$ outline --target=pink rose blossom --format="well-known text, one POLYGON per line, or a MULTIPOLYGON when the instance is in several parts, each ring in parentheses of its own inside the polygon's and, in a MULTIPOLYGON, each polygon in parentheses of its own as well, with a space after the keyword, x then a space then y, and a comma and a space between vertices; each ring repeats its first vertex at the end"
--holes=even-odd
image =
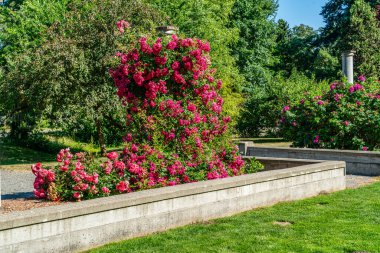
POLYGON ((125 192, 128 190, 129 183, 124 181, 119 182, 116 186, 116 190, 120 192, 120 193, 125 192))
POLYGON ((282 110, 282 112, 285 112, 290 110, 290 106, 285 106, 282 110))
POLYGON ((78 200, 82 197, 81 196, 80 192, 74 192, 73 195, 74 198, 78 200))
POLYGON ((129 22, 128 22, 124 20, 121 20, 117 22, 116 25, 119 30, 121 34, 123 34, 125 30, 125 28, 129 28, 130 26, 129 22))
POLYGON ((112 161, 117 159, 119 155, 118 154, 117 152, 111 152, 107 154, 107 158, 110 160, 112 160, 112 161))
POLYGON ((110 192, 109 188, 105 187, 102 187, 101 190, 103 193, 107 195, 111 193, 110 192))

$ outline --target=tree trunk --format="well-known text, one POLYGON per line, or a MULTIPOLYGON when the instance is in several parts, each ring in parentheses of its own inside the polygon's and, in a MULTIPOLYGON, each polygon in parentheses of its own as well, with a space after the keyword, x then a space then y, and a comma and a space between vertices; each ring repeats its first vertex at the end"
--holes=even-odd
POLYGON ((11 130, 10 135, 11 138, 15 140, 19 140, 24 141, 28 139, 29 135, 35 127, 36 125, 36 121, 34 117, 33 116, 27 117, 27 112, 23 111, 19 111, 19 112, 14 113, 11 118, 10 125, 11 130))
POLYGON ((106 149, 105 140, 104 142, 104 137, 101 125, 101 121, 100 123, 99 119, 96 119, 95 121, 97 129, 98 135, 98 139, 101 152, 102 157, 103 156, 106 156, 107 152, 106 149))

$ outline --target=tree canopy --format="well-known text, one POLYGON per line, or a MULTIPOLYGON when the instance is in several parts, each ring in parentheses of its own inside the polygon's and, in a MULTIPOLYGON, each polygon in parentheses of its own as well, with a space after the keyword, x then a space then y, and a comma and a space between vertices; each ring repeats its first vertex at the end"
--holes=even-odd
POLYGON ((276 25, 274 21, 274 17, 278 6, 276 1, 272 0, 258 0, 254 1, 244 0, 236 0, 233 6, 230 17, 230 26, 239 30, 239 38, 237 44, 232 46, 232 51, 238 65, 240 71, 247 81, 246 90, 252 90, 253 86, 268 85, 271 74, 268 67, 272 66, 275 60, 273 53, 275 46, 275 35, 276 25))
POLYGON ((46 37, 40 44, 38 48, 27 50, 14 57, 12 65, 8 64, 6 71, 7 77, 2 87, 2 95, 7 101, 7 110, 11 120, 12 132, 26 124, 26 120, 21 120, 14 115, 27 115, 29 127, 24 131, 30 131, 43 115, 52 121, 53 125, 63 126, 67 132, 87 134, 84 138, 88 142, 90 135, 100 142, 103 153, 105 149, 105 143, 113 140, 112 128, 120 138, 115 138, 120 141, 123 133, 123 118, 118 112, 121 105, 115 96, 116 90, 110 78, 108 71, 114 60, 114 55, 118 49, 118 32, 116 28, 116 22, 123 18, 133 20, 131 36, 135 33, 140 34, 154 30, 160 18, 153 10, 140 1, 118 0, 92 0, 84 2, 79 0, 71 2, 70 9, 64 17, 64 22, 56 23, 46 30, 46 37), (114 125, 105 129, 110 129, 108 141, 104 128, 108 125, 114 125))
MULTIPOLYGON (((297 83, 305 80, 320 81, 327 80, 332 81, 340 78, 340 58, 343 51, 352 49, 356 51, 355 62, 355 74, 378 77, 380 69, 380 53, 378 49, 380 42, 380 0, 328 0, 321 13, 327 25, 319 30, 303 24, 291 28, 285 20, 274 21, 278 6, 277 0, 228 0, 224 1, 210 0, 88 0, 8 0, 0 8, 0 115, 3 121, 5 115, 12 137, 22 139, 35 129, 39 122, 49 120, 49 127, 58 127, 78 139, 84 141, 93 140, 101 144, 104 152, 106 144, 119 140, 125 126, 119 103, 114 95, 115 89, 109 76, 108 69, 113 66, 115 52, 129 44, 126 40, 121 43, 120 32, 114 26, 119 19, 130 23, 128 30, 131 39, 155 33, 156 26, 174 25, 179 28, 179 34, 188 37, 196 37, 210 42, 211 48, 212 68, 219 69, 214 78, 223 79, 222 95, 224 99, 225 113, 231 116, 233 123, 237 122, 242 111, 244 101, 253 98, 251 105, 263 99, 270 103, 278 96, 271 96, 271 89, 281 80, 281 90, 286 81, 297 83)), ((275 121, 265 118, 266 123, 275 121)))
POLYGON ((326 24, 322 29, 321 36, 321 44, 326 47, 332 49, 333 53, 336 57, 340 57, 341 53, 346 50, 353 50, 357 51, 355 61, 356 72, 370 76, 374 76, 378 75, 379 49, 378 51, 380 29, 379 28, 379 21, 377 18, 376 7, 378 8, 380 4, 380 0, 330 0, 323 6, 321 14, 326 24))

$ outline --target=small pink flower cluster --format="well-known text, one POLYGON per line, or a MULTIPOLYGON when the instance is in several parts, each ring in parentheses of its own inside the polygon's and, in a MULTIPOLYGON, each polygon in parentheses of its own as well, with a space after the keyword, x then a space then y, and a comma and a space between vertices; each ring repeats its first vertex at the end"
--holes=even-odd
POLYGON ((335 95, 334 93, 334 100, 337 102, 341 101, 339 100, 345 95, 336 93, 335 95))
POLYGON ((128 22, 124 20, 121 20, 117 22, 116 25, 120 33, 123 34, 125 32, 125 28, 129 28, 130 26, 129 22, 128 22))
POLYGON ((362 75, 358 77, 358 81, 361 82, 365 82, 366 80, 365 76, 363 75, 362 75))
POLYGON ((352 85, 354 86, 349 87, 349 92, 352 93, 358 90, 362 90, 363 88, 363 86, 359 84, 355 83, 357 84, 352 85))
POLYGON ((73 197, 78 200, 82 198, 84 193, 87 192, 93 195, 95 195, 98 193, 98 189, 97 185, 99 182, 99 177, 98 173, 95 172, 91 175, 86 172, 85 167, 81 162, 79 158, 78 160, 75 164, 75 168, 70 173, 71 178, 74 182, 73 183, 72 190, 74 190, 73 197))
POLYGON ((290 110, 290 106, 286 105, 288 106, 285 106, 282 110, 283 113, 290 110))
MULTIPOLYGON (((68 148, 66 149, 62 149, 57 155, 57 161, 59 162, 56 171, 43 169, 40 163, 38 163, 32 166, 32 171, 36 176, 34 187, 34 193, 37 198, 44 198, 48 197, 46 191, 51 183, 56 183, 57 175, 60 179, 64 178, 70 182, 70 189, 67 190, 72 191, 72 197, 77 200, 80 200, 83 196, 83 194, 87 192, 93 195, 97 195, 98 191, 97 185, 99 181, 99 175, 95 172, 91 174, 87 174, 85 166, 81 162, 84 158, 84 153, 76 153, 76 161, 72 161, 73 156, 68 148)), ((60 200, 58 199, 52 199, 55 200, 60 200)))
POLYGON ((36 198, 38 198, 43 199, 47 197, 47 188, 48 184, 55 181, 55 174, 53 171, 49 170, 43 169, 41 163, 36 163, 38 164, 32 165, 32 171, 33 173, 36 177, 34 183, 34 191, 33 191, 36 198))

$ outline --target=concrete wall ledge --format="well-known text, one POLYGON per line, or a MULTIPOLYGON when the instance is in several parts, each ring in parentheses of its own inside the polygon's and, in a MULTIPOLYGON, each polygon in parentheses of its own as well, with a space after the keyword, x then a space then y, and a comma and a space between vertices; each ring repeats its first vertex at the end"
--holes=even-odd
POLYGON ((245 147, 247 157, 248 156, 273 157, 283 158, 306 159, 328 160, 341 161, 345 161, 347 165, 347 173, 349 174, 373 176, 380 176, 380 152, 364 151, 340 150, 321 149, 299 148, 266 147, 258 147, 249 145, 245 147))
MULTIPOLYGON (((132 237, 207 219, 220 217, 262 206, 270 205, 282 201, 294 200, 317 195, 321 192, 328 192, 345 189, 345 163, 338 161, 310 161, 307 165, 284 169, 265 171, 248 175, 161 188, 73 203, 68 203, 60 205, 0 215, 0 252, 70 252, 84 249, 116 240, 132 237)), ((263 160, 272 160, 276 162, 297 163, 296 159, 277 159, 263 158, 263 160)))
POLYGON ((264 147, 248 146, 247 154, 248 156, 252 155, 251 152, 256 149, 263 149, 280 150, 285 151, 283 150, 291 151, 309 153, 309 152, 318 153, 324 153, 340 155, 344 154, 347 155, 352 155, 356 157, 367 158, 369 157, 374 158, 379 158, 380 160, 380 152, 372 151, 361 151, 349 150, 329 149, 322 149, 302 148, 297 148, 277 147, 264 147))

